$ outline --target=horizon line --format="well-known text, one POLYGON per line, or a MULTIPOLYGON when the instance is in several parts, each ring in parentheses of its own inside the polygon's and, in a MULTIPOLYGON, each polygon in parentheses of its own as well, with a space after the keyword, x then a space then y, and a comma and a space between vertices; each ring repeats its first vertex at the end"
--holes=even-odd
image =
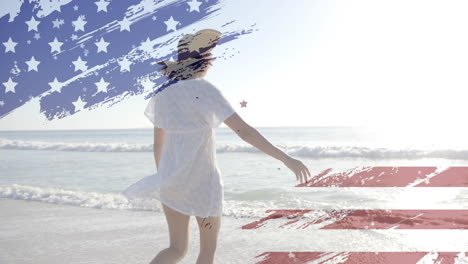
MULTIPOLYGON (((91 130, 132 130, 147 129, 151 129, 154 127, 137 127, 133 128, 87 128, 79 129, 81 128, 75 129, 11 129, 13 130, 5 129, 0 129, 0 132, 6 132, 27 131, 64 131, 91 130)), ((367 126, 346 126, 340 125, 342 126, 253 126, 256 128, 337 128, 341 127, 342 128, 359 127, 363 128, 367 126)), ((219 127, 215 129, 221 128, 225 128, 226 129, 230 127, 219 127)))

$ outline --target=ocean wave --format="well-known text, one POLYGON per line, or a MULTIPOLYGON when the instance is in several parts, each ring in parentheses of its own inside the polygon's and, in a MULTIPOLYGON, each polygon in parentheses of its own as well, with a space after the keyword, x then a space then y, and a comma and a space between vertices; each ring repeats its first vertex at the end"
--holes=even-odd
MULTIPOLYGON (((265 188, 247 191, 240 193, 234 193, 226 191, 226 198, 223 202, 223 215, 238 218, 261 218, 268 214, 267 210, 278 210, 291 209, 300 210, 318 208, 328 210, 366 208, 380 208, 384 209, 399 200, 394 198, 395 190, 391 188, 387 190, 380 188, 371 189, 364 195, 360 189, 351 189, 341 188, 339 192, 334 188, 323 188, 313 189, 308 193, 297 192, 280 188, 265 188)), ((8 185, 0 185, 0 199, 9 199, 44 202, 55 204, 102 209, 129 210, 163 212, 160 201, 154 199, 134 199, 130 200, 120 192, 104 192, 106 193, 83 191, 63 188, 13 184, 8 185)), ((420 209, 437 207, 448 208, 466 208, 467 192, 461 190, 458 194, 454 194, 453 190, 445 191, 440 187, 435 198, 432 191, 418 194, 423 195, 431 195, 434 199, 424 200, 425 205, 420 209)), ((412 188, 401 188, 401 195, 408 195, 413 191, 420 192, 412 188)), ((410 204, 409 207, 415 206, 410 204)))
POLYGON ((56 142, 34 141, 12 140, 4 139, 0 139, 0 149, 27 150, 43 150, 66 151, 93 152, 153 152, 153 144, 145 144, 111 143, 98 143, 82 142, 78 143, 66 142, 56 142))
MULTIPOLYGON (((90 192, 68 189, 15 184, 9 185, 0 185, 0 198, 43 202, 55 204, 101 209, 131 210, 163 212, 160 202, 155 199, 134 199, 130 200, 120 192, 116 193, 108 193, 90 192)), ((265 216, 265 211, 269 209, 297 209, 317 206, 318 202, 297 199, 297 198, 292 199, 283 194, 278 201, 268 200, 251 200, 245 201, 241 200, 223 201, 223 216, 246 218, 260 218, 265 216)))
MULTIPOLYGON (((410 159, 433 158, 468 160, 468 150, 438 149, 414 149, 404 148, 400 149, 367 147, 363 146, 349 146, 345 145, 339 146, 315 145, 310 146, 277 144, 276 146, 281 149, 289 155, 315 159, 328 158, 356 158, 379 159, 410 159)), ((58 142, 28 141, 0 139, 0 149, 25 150, 41 150, 64 151, 97 152, 153 152, 153 144, 121 143, 92 143, 86 142, 80 143, 58 142)), ((236 144, 218 144, 216 148, 217 153, 262 153, 258 149, 250 145, 236 144)))

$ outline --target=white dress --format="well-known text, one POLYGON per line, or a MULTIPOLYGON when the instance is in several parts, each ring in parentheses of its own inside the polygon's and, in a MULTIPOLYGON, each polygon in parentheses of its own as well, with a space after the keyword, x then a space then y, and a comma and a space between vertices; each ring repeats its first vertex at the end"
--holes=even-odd
POLYGON ((216 86, 204 79, 190 79, 176 82, 157 93, 150 99, 144 113, 154 126, 164 129, 165 133, 159 165, 157 172, 141 179, 122 192, 128 198, 155 198, 171 208, 184 214, 203 217, 214 216, 221 216, 223 211, 224 192, 221 174, 217 167, 216 157, 215 130, 227 118, 236 112, 216 86))

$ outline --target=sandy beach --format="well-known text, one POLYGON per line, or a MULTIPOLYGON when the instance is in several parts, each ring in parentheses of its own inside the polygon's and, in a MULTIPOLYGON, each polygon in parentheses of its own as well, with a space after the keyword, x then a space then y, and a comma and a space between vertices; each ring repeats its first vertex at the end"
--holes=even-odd
MULTIPOLYGON (((6 199, 0 199, 0 209, 2 213, 0 229, 0 263, 30 263, 43 264, 66 263, 74 264, 79 263, 142 263, 148 263, 159 251, 168 245, 169 238, 164 214, 160 212, 86 208, 33 201, 6 199)), ((260 254, 266 251, 291 251, 298 252, 347 250, 352 251, 429 251, 434 249, 452 251, 456 249, 462 250, 468 248, 467 230, 443 230, 427 232, 426 230, 318 230, 311 228, 305 230, 295 229, 241 229, 243 225, 256 221, 258 218, 223 217, 215 263, 255 263, 261 260, 260 254), (432 238, 437 233, 437 239, 432 238)), ((188 254, 180 263, 195 263, 199 248, 197 221, 192 217, 190 223, 190 242, 188 254)))
MULTIPOLYGON (((101 263, 149 263, 154 256, 169 244, 169 239, 166 221, 164 214, 159 212, 98 209, 43 203, 44 202, 5 199, 0 199, 0 209, 2 213, 2 224, 0 228, 0 263, 101 263)), ((245 258, 253 258, 245 249, 254 247, 255 243, 246 236, 227 236, 245 223, 253 221, 253 219, 231 219, 224 216, 220 236, 219 245, 214 263, 246 263, 245 258), (236 247, 232 245, 242 245, 242 247, 236 247)), ((181 263, 194 263, 197 257, 199 248, 198 229, 195 218, 192 217, 190 223, 190 246, 188 254, 181 263)))

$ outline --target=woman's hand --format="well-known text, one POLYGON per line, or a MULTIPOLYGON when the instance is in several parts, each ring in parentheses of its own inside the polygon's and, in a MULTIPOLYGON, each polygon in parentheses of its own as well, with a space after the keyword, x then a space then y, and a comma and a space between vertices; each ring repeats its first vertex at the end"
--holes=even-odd
POLYGON ((291 157, 288 157, 283 163, 291 170, 295 173, 296 177, 296 179, 302 183, 307 181, 307 176, 311 177, 311 175, 307 167, 299 160, 295 159, 291 157))

